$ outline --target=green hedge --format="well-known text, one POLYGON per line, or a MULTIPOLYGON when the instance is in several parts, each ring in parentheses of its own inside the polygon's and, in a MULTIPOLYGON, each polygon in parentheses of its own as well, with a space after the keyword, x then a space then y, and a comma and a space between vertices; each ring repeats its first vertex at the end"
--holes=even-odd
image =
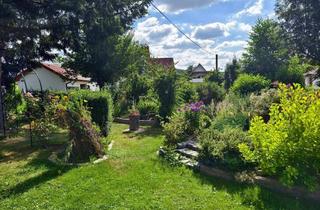
POLYGON ((262 90, 263 89, 270 87, 271 83, 271 81, 262 76, 258 75, 255 75, 243 74, 241 75, 240 75, 231 88, 231 91, 238 94, 243 95, 249 95, 247 94, 258 92, 262 90))
POLYGON ((113 104, 111 94, 108 90, 104 90, 97 92, 95 92, 87 90, 81 90, 77 91, 73 91, 69 93, 70 96, 77 100, 77 99, 84 100, 85 103, 88 107, 91 113, 92 121, 97 124, 100 128, 103 135, 106 136, 108 135, 113 119, 113 104))

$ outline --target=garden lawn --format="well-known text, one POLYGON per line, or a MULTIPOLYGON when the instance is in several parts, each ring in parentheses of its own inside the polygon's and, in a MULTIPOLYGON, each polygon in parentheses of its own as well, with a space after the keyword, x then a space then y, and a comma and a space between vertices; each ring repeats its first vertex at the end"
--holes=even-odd
POLYGON ((158 149, 163 142, 164 138, 160 131, 156 129, 147 129, 144 134, 123 134, 122 131, 128 127, 124 125, 114 124, 110 138, 115 141, 107 161, 98 164, 79 167, 58 167, 46 161, 51 149, 30 149, 27 141, 22 138, 17 138, 0 142, 0 210, 11 209, 220 209, 291 209, 316 209, 316 205, 309 202, 305 202, 280 194, 273 193, 255 186, 243 185, 203 176, 183 167, 171 167, 165 162, 159 159, 156 153, 158 149))

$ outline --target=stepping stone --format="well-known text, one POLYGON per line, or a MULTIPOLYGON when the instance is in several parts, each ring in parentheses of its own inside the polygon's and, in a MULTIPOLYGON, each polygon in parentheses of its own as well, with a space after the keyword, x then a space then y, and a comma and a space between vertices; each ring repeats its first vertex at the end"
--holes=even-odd
POLYGON ((181 142, 183 143, 178 143, 177 148, 180 149, 188 148, 192 150, 198 151, 200 150, 200 146, 197 142, 190 140, 191 141, 181 142))
POLYGON ((198 158, 199 154, 197 151, 190 150, 190 149, 185 148, 183 149, 177 149, 176 152, 177 152, 184 156, 189 158, 196 159, 198 158))

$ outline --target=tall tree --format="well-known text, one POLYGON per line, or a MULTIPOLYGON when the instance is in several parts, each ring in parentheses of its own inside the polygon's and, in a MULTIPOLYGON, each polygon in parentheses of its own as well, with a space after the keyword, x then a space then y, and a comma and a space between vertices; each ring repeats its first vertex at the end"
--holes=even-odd
MULTIPOLYGON (((76 0, 9 0, 0 0, 0 85, 9 80, 7 78, 4 82, 3 78, 13 77, 15 73, 21 69, 33 66, 37 61, 54 59, 58 54, 53 52, 53 48, 56 51, 63 51, 67 54, 71 52, 78 52, 86 42, 92 41, 92 37, 99 37, 99 41, 103 38, 112 36, 123 33, 127 29, 128 29, 135 19, 140 17, 147 12, 147 8, 151 0, 76 0)), ((3 116, 1 111, 0 107, 0 116, 3 116)), ((1 97, 0 98, 0 104, 2 104, 1 97)), ((0 119, 0 129, 2 121, 0 119)))
POLYGON ((116 35, 101 37, 94 35, 87 39, 91 40, 82 44, 79 51, 71 54, 69 60, 64 64, 67 66, 79 70, 82 74, 90 77, 97 82, 100 87, 104 86, 107 83, 111 84, 119 80, 120 77, 134 72, 138 74, 141 74, 149 57, 149 53, 146 47, 135 42, 131 33, 130 35, 116 35))
POLYGON ((276 6, 276 12, 280 20, 281 25, 285 30, 289 37, 295 49, 296 53, 305 58, 311 59, 319 64, 320 60, 320 0, 278 0, 276 6))
POLYGON ((287 63, 289 56, 288 44, 284 35, 283 31, 279 25, 274 20, 268 19, 259 19, 257 23, 253 28, 248 42, 248 46, 245 53, 244 52, 242 63, 243 71, 254 74, 259 74, 273 80, 276 78, 276 73, 280 70, 283 65, 287 63))
POLYGON ((228 63, 225 70, 224 75, 224 86, 226 90, 230 90, 229 89, 232 85, 236 79, 237 77, 237 71, 239 70, 240 66, 238 63, 237 59, 234 57, 231 63, 228 63))

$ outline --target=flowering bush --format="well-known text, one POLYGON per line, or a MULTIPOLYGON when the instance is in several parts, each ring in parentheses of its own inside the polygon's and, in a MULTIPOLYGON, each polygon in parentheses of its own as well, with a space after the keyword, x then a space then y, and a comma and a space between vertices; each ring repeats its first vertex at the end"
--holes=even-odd
POLYGON ((251 124, 249 133, 252 139, 252 145, 241 144, 239 148, 246 160, 257 163, 262 170, 267 174, 280 176, 282 182, 287 185, 302 184, 314 189, 318 184, 320 163, 320 117, 319 113, 320 107, 320 91, 306 90, 299 85, 288 87, 281 85, 279 93, 280 99, 280 104, 272 104, 269 123, 265 123, 261 117, 254 118, 251 124))
POLYGON ((203 102, 198 102, 194 103, 188 104, 181 108, 170 117, 168 123, 164 124, 164 131, 166 138, 166 144, 169 145, 174 145, 177 143, 182 142, 187 140, 187 137, 193 136, 194 137, 198 132, 201 126, 201 112, 204 105, 203 102))

